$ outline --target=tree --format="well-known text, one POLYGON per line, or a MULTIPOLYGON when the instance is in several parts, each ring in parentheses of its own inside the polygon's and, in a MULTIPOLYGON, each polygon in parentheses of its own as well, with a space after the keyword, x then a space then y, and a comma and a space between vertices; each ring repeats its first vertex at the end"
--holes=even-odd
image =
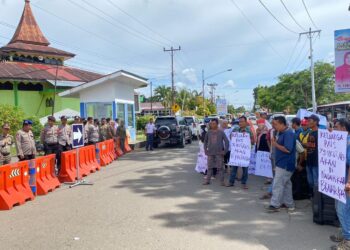
POLYGON ((227 107, 228 113, 230 114, 234 114, 235 113, 235 109, 233 105, 229 104, 227 107))
POLYGON ((170 108, 171 98, 172 91, 170 87, 166 87, 165 85, 161 85, 156 88, 154 92, 155 92, 156 95, 160 102, 162 102, 163 106, 166 108, 170 108))

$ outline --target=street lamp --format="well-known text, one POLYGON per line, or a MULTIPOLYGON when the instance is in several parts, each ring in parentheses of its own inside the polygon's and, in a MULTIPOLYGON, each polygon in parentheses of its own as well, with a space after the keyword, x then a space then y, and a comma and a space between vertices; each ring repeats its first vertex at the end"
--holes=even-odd
POLYGON ((222 71, 216 73, 208 76, 206 78, 204 75, 204 68, 202 71, 202 90, 203 106, 203 110, 205 107, 205 80, 206 80, 213 77, 226 72, 231 71, 232 71, 232 68, 222 71))

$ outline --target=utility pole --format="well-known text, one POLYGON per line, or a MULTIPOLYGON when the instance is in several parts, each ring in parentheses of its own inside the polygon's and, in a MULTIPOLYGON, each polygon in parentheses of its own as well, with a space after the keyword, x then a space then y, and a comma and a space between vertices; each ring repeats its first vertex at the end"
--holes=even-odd
POLYGON ((211 84, 207 84, 211 89, 211 102, 214 103, 215 99, 215 93, 216 87, 219 85, 216 83, 209 83, 211 84))
POLYGON ((152 81, 150 83, 150 95, 151 97, 150 102, 151 112, 153 116, 153 94, 152 81))
POLYGON ((304 32, 299 34, 299 37, 306 34, 309 39, 310 45, 310 61, 311 65, 310 69, 311 73, 312 94, 312 102, 313 112, 316 113, 317 111, 317 107, 315 90, 315 86, 314 71, 313 53, 312 40, 313 34, 318 33, 316 34, 320 34, 321 30, 316 30, 312 31, 312 30, 310 27, 308 32, 304 32))
POLYGON ((163 48, 163 51, 166 52, 171 52, 171 69, 172 85, 172 96, 171 105, 172 107, 175 103, 175 99, 174 101, 175 96, 175 92, 174 77, 174 52, 176 51, 180 51, 181 49, 180 45, 177 49, 174 49, 171 45, 171 47, 172 48, 168 49, 163 48))
POLYGON ((205 109, 205 83, 204 72, 204 68, 202 71, 202 91, 203 105, 203 112, 205 109))

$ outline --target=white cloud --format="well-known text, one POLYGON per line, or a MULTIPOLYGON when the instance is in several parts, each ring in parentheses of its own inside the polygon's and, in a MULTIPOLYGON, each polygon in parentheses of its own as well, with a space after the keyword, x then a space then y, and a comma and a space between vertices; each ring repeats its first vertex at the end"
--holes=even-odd
POLYGON ((196 73, 196 70, 193 68, 187 68, 183 70, 182 73, 188 81, 189 81, 194 84, 195 84, 199 81, 198 80, 196 73))
POLYGON ((228 80, 224 85, 224 87, 234 88, 237 87, 235 82, 232 80, 228 80))
POLYGON ((175 84, 176 88, 181 89, 187 88, 186 87, 186 83, 180 82, 176 82, 175 84))

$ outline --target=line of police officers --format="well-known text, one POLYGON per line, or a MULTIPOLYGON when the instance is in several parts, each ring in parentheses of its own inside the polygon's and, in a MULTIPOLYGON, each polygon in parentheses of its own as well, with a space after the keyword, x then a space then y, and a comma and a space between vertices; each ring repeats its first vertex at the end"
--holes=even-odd
MULTIPOLYGON (((37 153, 35 140, 32 131, 32 121, 24 119, 22 128, 17 132, 15 142, 12 135, 9 134, 10 128, 9 124, 5 123, 2 127, 2 133, 0 136, 0 166, 11 163, 11 146, 16 143, 17 155, 20 161, 34 159, 37 153)), ((72 142, 72 129, 70 125, 68 125, 66 116, 62 116, 60 125, 55 125, 56 120, 54 116, 49 116, 47 125, 42 130, 40 136, 40 142, 43 143, 45 155, 56 154, 57 164, 57 171, 59 172, 61 163, 60 161, 62 152, 70 150, 72 142)), ((74 119, 74 123, 79 124, 83 123, 85 125, 84 130, 85 145, 94 145, 98 142, 116 138, 117 134, 117 128, 118 124, 112 120, 103 118, 101 120, 101 125, 98 119, 94 120, 91 116, 86 120, 82 119, 77 115, 74 119)))

